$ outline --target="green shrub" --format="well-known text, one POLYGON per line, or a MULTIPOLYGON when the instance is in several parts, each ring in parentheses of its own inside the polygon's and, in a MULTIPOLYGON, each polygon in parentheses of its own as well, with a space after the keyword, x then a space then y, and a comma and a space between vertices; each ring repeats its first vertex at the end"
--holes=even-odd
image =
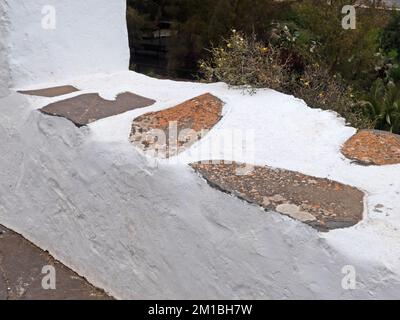
POLYGON ((378 79, 374 83, 368 96, 361 102, 367 109, 370 115, 374 120, 376 129, 384 130, 396 133, 400 133, 400 86, 390 82, 387 86, 382 79, 378 79))
POLYGON ((232 36, 228 39, 224 41, 223 45, 219 47, 215 47, 210 50, 211 58, 206 61, 204 60, 200 61, 200 70, 203 76, 206 81, 222 81, 232 86, 237 86, 245 88, 252 92, 257 88, 265 87, 280 90, 284 87, 288 77, 285 62, 280 61, 279 50, 272 46, 265 45, 254 38, 249 39, 234 30, 232 36))
POLYGON ((294 18, 301 33, 307 32, 311 38, 320 44, 319 52, 321 56, 321 60, 327 65, 329 70, 334 73, 340 73, 343 79, 352 83, 353 86, 363 90, 368 90, 377 77, 377 73, 375 68, 379 58, 375 54, 379 51, 380 39, 380 31, 387 23, 389 13, 385 10, 379 10, 363 8, 358 7, 359 4, 367 1, 353 0, 339 0, 331 1, 309 0, 304 0, 300 1, 294 1, 292 6, 294 18), (357 25, 355 30, 346 30, 341 27, 343 16, 342 11, 344 5, 357 5, 357 25))
POLYGON ((400 13, 396 11, 393 11, 393 13, 388 24, 386 26, 382 31, 381 34, 381 45, 384 50, 388 52, 395 50, 399 53, 400 53, 400 13))
POLYGON ((310 107, 333 110, 345 118, 349 124, 361 128, 372 128, 372 122, 366 115, 361 107, 353 101, 353 95, 343 81, 339 77, 331 75, 326 66, 311 62, 316 43, 311 43, 308 47, 303 43, 300 49, 296 50, 297 35, 293 35, 287 27, 283 26, 276 31, 272 42, 266 45, 254 38, 248 39, 239 32, 234 32, 230 38, 224 41, 224 45, 210 50, 211 54, 210 60, 200 62, 200 67, 205 81, 221 81, 233 86, 245 88, 248 92, 253 93, 259 88, 269 88, 293 95, 304 100, 310 107), (304 52, 309 52, 306 58, 304 52))
POLYGON ((355 102, 355 96, 351 88, 346 85, 339 75, 331 75, 326 67, 321 66, 317 63, 306 66, 303 74, 291 83, 290 93, 297 97, 301 98, 311 107, 326 110, 332 110, 336 112, 346 119, 347 123, 357 128, 373 128, 373 122, 369 116, 365 113, 363 108, 359 104, 355 102))

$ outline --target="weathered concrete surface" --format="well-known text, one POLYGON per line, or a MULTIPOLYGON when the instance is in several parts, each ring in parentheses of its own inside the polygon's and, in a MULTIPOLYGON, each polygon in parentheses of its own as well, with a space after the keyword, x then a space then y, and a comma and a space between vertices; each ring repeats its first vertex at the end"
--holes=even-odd
POLYGON ((313 177, 290 171, 265 167, 245 165, 236 163, 221 163, 197 163, 190 165, 198 172, 212 185, 226 192, 231 193, 249 202, 258 204, 268 210, 273 210, 305 223, 321 231, 325 231, 353 226, 362 220, 364 208, 363 203, 364 193, 357 189, 337 182, 313 177))
POLYGON ((60 86, 56 87, 46 88, 34 90, 18 91, 19 93, 29 95, 45 97, 55 97, 75 92, 79 90, 73 86, 67 85, 63 86, 60 86))
POLYGON ((103 99, 98 93, 89 94, 85 94, 50 104, 39 110, 44 113, 50 115, 64 117, 72 121, 76 126, 81 127, 97 120, 120 114, 132 110, 149 106, 155 103, 155 101, 129 92, 125 92, 118 95, 115 100, 111 101, 103 99))
POLYGON ((0 15, 1 19, 0 24, 0 64, 1 68, 0 77, 0 98, 8 95, 10 86, 11 79, 9 60, 8 46, 8 42, 9 30, 10 22, 6 13, 7 11, 7 5, 4 1, 0 1, 0 15))
POLYGON ((36 83, 50 83, 63 81, 88 74, 109 73, 128 70, 130 57, 126 21, 126 0, 93 0, 79 1, 64 0, 50 1, 46 0, 22 1, 2 0, 0 4, 0 35, 6 34, 6 46, 0 45, 0 56, 4 53, 8 56, 5 62, 0 58, 1 68, 0 83, 4 75, 4 66, 8 64, 10 77, 7 76, 7 83, 14 87, 30 86, 36 83))
POLYGON ((187 149, 200 139, 212 128, 219 122, 222 117, 222 110, 223 104, 221 100, 211 94, 207 93, 187 101, 177 106, 162 111, 144 114, 133 121, 130 141, 138 148, 156 157, 167 158, 177 155, 187 149))
POLYGON ((50 299, 91 299, 112 299, 101 290, 94 287, 84 279, 40 249, 16 233, 0 225, 0 300, 17 300, 21 299, 25 300, 50 299), (49 265, 55 267, 55 279, 56 289, 45 290, 42 286, 42 280, 47 273, 42 274, 42 268, 49 265))
MULTIPOLYGON (((326 233, 320 233, 306 225, 281 214, 269 212, 212 188, 187 165, 154 164, 137 152, 128 141, 133 115, 114 117, 80 129, 62 118, 46 116, 36 110, 23 95, 15 94, 1 101, 0 133, 3 139, 0 145, 0 222, 20 233, 98 287, 105 288, 116 298, 130 299, 303 299, 398 298, 400 285, 394 263, 387 258, 397 259, 397 242, 366 222, 355 227, 326 233), (357 271, 357 290, 345 290, 342 286, 343 276, 342 267, 353 265, 357 271), (101 134, 112 139, 102 141, 101 134), (342 241, 340 246, 333 241, 342 241)), ((153 111, 165 104, 173 105, 209 91, 227 103, 228 112, 220 125, 241 128, 241 122, 249 123, 262 134, 257 136, 256 145, 267 154, 278 153, 286 170, 291 168, 282 154, 304 165, 302 154, 311 154, 312 165, 328 166, 332 179, 339 179, 337 173, 351 177, 354 170, 369 182, 363 185, 359 180, 345 179, 339 181, 357 186, 371 192, 394 191, 390 188, 374 178, 375 189, 370 189, 371 169, 378 170, 383 181, 396 182, 387 178, 399 171, 389 168, 368 168, 350 165, 344 160, 339 169, 326 163, 326 157, 336 159, 339 142, 335 140, 333 151, 325 155, 311 150, 299 140, 286 140, 283 132, 276 137, 269 136, 263 127, 276 129, 268 120, 272 114, 281 127, 287 113, 301 109, 297 102, 284 112, 286 98, 270 104, 279 93, 269 91, 259 98, 266 104, 243 100, 243 112, 235 111, 234 101, 242 108, 241 92, 207 86, 150 80, 135 74, 132 82, 113 77, 104 79, 103 89, 120 82, 125 85, 117 90, 122 93, 127 87, 144 86, 138 93, 146 96, 149 89, 159 103, 153 111), (247 112, 252 107, 273 112, 267 114, 247 112), (286 146, 284 151, 275 139, 286 146)), ((304 124, 310 129, 315 127, 315 110, 310 110, 306 116, 293 119, 293 125, 304 124)), ((335 130, 328 128, 307 132, 306 139, 317 134, 325 136, 335 130)), ((77 81, 76 86, 85 90, 97 90, 77 81)), ((290 136, 302 137, 299 130, 290 136)), ((317 169, 308 175, 322 174, 317 169)), ((265 163, 273 162, 271 158, 263 158, 265 163)), ((389 205, 385 201, 378 198, 379 203, 389 205)), ((131 114, 140 115, 141 109, 131 114)), ((382 220, 391 226, 391 220, 382 220)), ((393 238, 399 235, 393 229, 393 238)))
POLYGON ((387 132, 375 130, 361 130, 347 141, 342 148, 342 153, 348 158, 362 165, 381 165, 400 164, 400 136, 387 132))

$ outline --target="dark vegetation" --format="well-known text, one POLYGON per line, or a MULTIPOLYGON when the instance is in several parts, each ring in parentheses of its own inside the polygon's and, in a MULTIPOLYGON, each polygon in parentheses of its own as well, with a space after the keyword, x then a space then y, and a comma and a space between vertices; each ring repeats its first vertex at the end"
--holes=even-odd
POLYGON ((311 0, 277 2, 270 0, 128 0, 128 21, 133 60, 131 67, 141 72, 177 78, 192 78, 199 75, 204 81, 223 81, 233 86, 240 86, 251 94, 259 88, 268 87, 303 98, 311 107, 334 110, 344 117, 348 123, 359 128, 375 128, 400 133, 400 11, 376 9, 382 5, 379 1, 365 1, 369 8, 357 8, 357 29, 346 30, 342 28, 342 6, 357 2, 353 0, 333 0, 329 1, 311 0))

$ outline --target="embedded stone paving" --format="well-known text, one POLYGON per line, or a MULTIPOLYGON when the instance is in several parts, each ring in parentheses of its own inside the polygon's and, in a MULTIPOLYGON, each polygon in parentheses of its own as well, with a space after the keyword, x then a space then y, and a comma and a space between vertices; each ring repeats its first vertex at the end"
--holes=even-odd
POLYGON ((211 94, 207 93, 187 101, 177 106, 165 110, 145 114, 137 118, 133 121, 130 141, 138 148, 155 156, 162 158, 167 158, 179 154, 188 148, 201 138, 212 128, 219 122, 222 117, 222 112, 223 104, 221 100, 211 94))
POLYGON ((73 122, 78 127, 84 126, 97 120, 120 114, 132 110, 149 106, 155 103, 155 100, 149 99, 129 92, 119 93, 116 99, 111 101, 103 99, 99 94, 95 93, 79 95, 75 97, 50 104, 39 110, 44 114, 66 118, 73 122))
POLYGON ((79 91, 79 89, 69 85, 65 86, 61 86, 48 88, 33 90, 22 91, 18 91, 19 93, 28 95, 46 97, 54 97, 68 94, 79 91))
POLYGON ((113 299, 102 290, 96 288, 89 283, 70 269, 66 267, 48 254, 14 232, 0 225, 0 300, 65 300, 69 299, 78 300, 108 300, 113 299), (42 285, 42 280, 49 273, 46 268, 42 274, 44 266, 53 266, 55 269, 55 289, 45 289, 42 285))
POLYGON ((210 185, 222 191, 236 196, 248 202, 256 204, 269 211, 275 211, 305 223, 320 231, 328 231, 334 229, 350 227, 355 225, 363 219, 364 205, 364 193, 356 188, 326 179, 316 178, 295 172, 267 167, 251 166, 244 164, 223 162, 215 163, 210 162, 192 163, 192 168, 205 178, 210 185))
POLYGON ((400 164, 400 136, 388 132, 373 130, 361 130, 347 141, 343 146, 341 152, 348 158, 362 165, 380 165, 400 164))

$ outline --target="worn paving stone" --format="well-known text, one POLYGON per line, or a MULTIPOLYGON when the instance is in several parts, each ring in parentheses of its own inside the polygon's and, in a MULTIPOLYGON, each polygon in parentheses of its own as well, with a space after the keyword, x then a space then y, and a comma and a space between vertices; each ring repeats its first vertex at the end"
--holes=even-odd
POLYGON ((253 166, 236 163, 227 163, 226 162, 213 163, 209 162, 194 163, 190 165, 208 181, 210 185, 220 190, 234 195, 251 203, 257 204, 268 210, 278 212, 303 222, 321 231, 326 231, 353 226, 363 219, 364 203, 364 193, 356 188, 326 179, 312 177, 296 172, 267 167, 253 166))
POLYGON ((101 119, 120 114, 132 110, 149 106, 155 103, 155 100, 149 99, 129 92, 119 93, 116 99, 111 101, 103 99, 100 95, 96 93, 79 95, 75 97, 50 104, 39 110, 43 113, 54 116, 64 117, 72 121, 76 126, 80 127, 101 119))
POLYGON ((375 130, 361 130, 347 141, 342 148, 342 153, 348 158, 362 165, 380 165, 400 164, 400 136, 387 132, 375 130))
POLYGON ((78 89, 72 86, 68 85, 66 86, 61 86, 49 88, 40 89, 36 90, 21 91, 17 91, 22 94, 37 96, 46 97, 54 97, 68 94, 79 91, 78 89))
POLYGON ((177 106, 162 111, 144 114, 133 121, 130 140, 135 146, 153 156, 163 158, 167 158, 181 153, 203 137, 212 128, 219 122, 222 117, 222 112, 223 104, 221 100, 211 94, 207 93, 187 101, 177 106))
POLYGON ((54 259, 47 253, 32 244, 21 236, 10 230, 0 225, 0 299, 4 300, 108 300, 113 299, 102 290, 95 288, 84 279, 62 264, 54 259), (42 274, 42 268, 47 265, 55 266, 56 290, 46 290, 42 288, 42 280, 45 274, 42 274))

